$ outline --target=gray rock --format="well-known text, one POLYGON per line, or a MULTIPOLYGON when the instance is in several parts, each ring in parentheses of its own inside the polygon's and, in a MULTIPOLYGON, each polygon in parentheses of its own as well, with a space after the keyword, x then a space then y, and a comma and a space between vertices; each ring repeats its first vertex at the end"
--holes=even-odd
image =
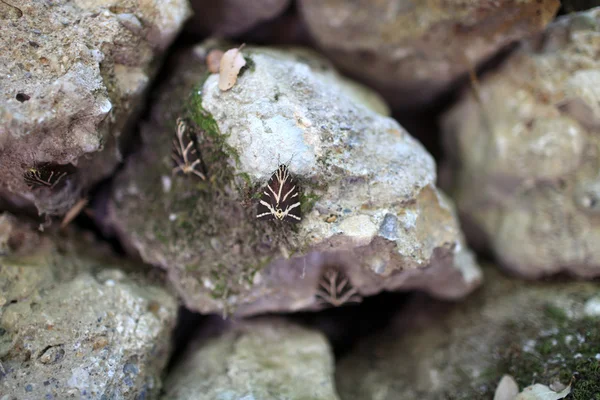
MULTIPOLYGON (((218 335, 202 332, 197 340, 186 350, 184 359, 177 364, 166 380, 164 400, 211 400, 215 399, 248 400, 276 400, 280 399, 295 400, 338 400, 333 379, 333 356, 326 339, 322 334, 295 325, 282 319, 272 318, 265 318, 243 322, 227 324, 218 335)), ((214 319, 206 323, 212 326, 219 322, 214 319)))
POLYGON ((566 386, 574 375, 573 388, 573 399, 592 399, 600 390, 600 374, 597 367, 600 345, 600 317, 589 312, 597 300, 599 285, 590 283, 547 283, 535 285, 503 276, 491 266, 484 268, 486 284, 460 304, 436 301, 424 296, 416 297, 392 319, 390 326, 363 341, 338 362, 336 369, 336 383, 340 397, 346 400, 439 399, 492 399, 499 381, 504 374, 513 375, 521 389, 534 383, 549 385, 559 381, 566 386))
POLYGON ((273 19, 285 11, 290 4, 290 0, 256 0, 252 1, 240 0, 223 0, 219 1, 203 0, 192 0, 191 4, 194 14, 192 18, 186 26, 186 30, 202 34, 208 34, 220 37, 233 37, 244 33, 263 22, 273 19))
POLYGON ((313 37, 326 54, 342 68, 381 92, 389 99, 393 107, 417 107, 431 101, 460 77, 465 77, 471 66, 475 66, 487 59, 509 43, 540 30, 552 19, 561 4, 556 0, 544 0, 506 1, 499 3, 494 0, 465 1, 457 0, 416 1, 410 0, 356 1, 334 0, 299 0, 299 7, 313 37))
MULTIPOLYGON (((316 296, 319 285, 328 279, 324 274, 333 267, 341 281, 345 275, 359 296, 369 296, 384 290, 419 288, 444 298, 458 298, 479 284, 479 270, 465 246, 450 202, 435 188, 435 162, 422 146, 393 120, 376 112, 388 110, 375 95, 345 82, 322 59, 306 51, 280 51, 262 48, 245 48, 248 66, 232 89, 223 93, 217 88, 218 76, 205 74, 203 57, 214 44, 208 43, 179 60, 181 65, 153 111, 153 120, 144 127, 145 150, 133 158, 116 182, 109 219, 129 247, 137 249, 145 261, 165 268, 189 308, 203 312, 237 312, 239 316, 264 312, 323 308, 316 296), (301 190, 302 221, 296 225, 256 220, 256 197, 280 163, 287 163, 301 190), (206 182, 196 177, 172 176, 171 150, 176 117, 187 117, 189 133, 196 135, 209 178, 206 182), (398 220, 395 240, 379 234, 387 214, 398 220)), ((341 293, 328 293, 332 299, 341 293)))
POLYGON ((61 214, 67 211, 91 185, 110 174, 121 159, 119 144, 128 137, 128 123, 132 122, 146 88, 158 65, 158 58, 172 41, 189 14, 189 8, 185 0, 140 3, 128 0, 81 0, 48 4, 39 1, 23 0, 16 6, 2 5, 0 9, 0 64, 0 196, 9 198, 15 204, 21 203, 15 197, 33 202, 39 213, 61 214))
POLYGON ((173 296, 158 285, 156 279, 146 278, 141 270, 93 249, 99 246, 79 234, 76 240, 64 238, 57 239, 58 244, 3 213, 0 220, 0 248, 9 249, 0 260, 0 399, 131 399, 156 398, 161 387, 161 375, 170 353, 170 335, 175 323, 177 312, 177 303, 173 296))
POLYGON ((453 193, 460 211, 470 223, 469 236, 484 239, 481 244, 493 250, 503 265, 525 276, 533 278, 562 271, 586 277, 600 276, 600 224, 597 218, 600 192, 600 181, 598 176, 600 119, 600 64, 597 54, 600 49, 600 7, 585 13, 573 14, 556 21, 540 38, 528 42, 499 69, 484 80, 480 90, 481 103, 469 94, 446 115, 444 125, 449 158, 447 165, 453 176, 453 193))

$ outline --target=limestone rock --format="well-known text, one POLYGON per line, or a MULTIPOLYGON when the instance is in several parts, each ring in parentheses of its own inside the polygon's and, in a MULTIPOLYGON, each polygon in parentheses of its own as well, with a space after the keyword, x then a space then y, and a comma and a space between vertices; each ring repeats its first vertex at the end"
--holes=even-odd
MULTIPOLYGON (((393 120, 376 112, 385 108, 374 94, 344 82, 325 61, 306 51, 283 51, 261 48, 245 48, 243 52, 249 67, 243 69, 234 87, 225 92, 218 89, 218 75, 205 73, 204 57, 212 44, 203 45, 180 60, 180 67, 153 112, 153 119, 143 127, 145 150, 133 157, 115 184, 109 219, 129 247, 137 249, 145 261, 165 268, 189 308, 203 312, 234 312, 243 315, 265 312, 323 308, 316 295, 329 270, 337 271, 338 284, 347 277, 349 291, 355 288, 357 296, 369 296, 384 290, 420 288, 440 297, 455 298, 465 295, 479 283, 479 270, 464 243, 450 202, 435 186, 435 162, 422 146, 393 120), (300 188, 302 221, 296 226, 283 221, 258 221, 256 207, 264 185, 281 162, 286 164, 300 188), (187 117, 187 131, 196 138, 208 178, 205 182, 197 176, 172 175, 172 147, 178 117, 187 117)), ((325 293, 326 303, 336 303, 340 293, 325 293)))
POLYGON ((0 194, 16 204, 20 202, 15 196, 33 202, 40 213, 61 214, 67 211, 90 186, 109 175, 121 159, 119 144, 128 137, 127 125, 132 120, 158 64, 158 58, 172 41, 189 14, 186 0, 172 0, 157 2, 139 2, 131 0, 86 0, 46 2, 23 0, 0 6, 0 145, 0 194))
POLYGON ((315 40, 327 55, 346 71, 376 88, 391 101, 393 107, 415 107, 430 101, 450 86, 458 77, 465 76, 471 66, 475 66, 487 59, 509 43, 542 29, 553 17, 560 5, 559 0, 503 0, 446 0, 424 1, 402 0, 362 0, 356 1, 334 0, 299 0, 299 7, 315 40))
POLYGON ((138 268, 126 268, 126 263, 89 249, 97 245, 78 235, 77 243, 65 238, 56 238, 56 243, 47 236, 43 236, 4 213, 0 218, 0 249, 5 249, 0 258, 0 400, 19 399, 129 399, 156 398, 161 387, 161 374, 170 353, 170 334, 176 321, 177 305, 175 299, 152 279, 146 278, 138 268))
POLYGON ((513 376, 521 389, 536 383, 554 387, 567 386, 574 375, 572 390, 573 399, 590 399, 600 392, 600 373, 597 368, 600 345, 600 320, 598 316, 590 317, 585 311, 585 303, 599 292, 600 285, 591 283, 552 283, 536 284, 508 279, 491 266, 484 268, 486 284, 462 303, 440 302, 421 295, 396 315, 389 327, 365 340, 339 361, 336 367, 336 383, 340 397, 346 400, 397 399, 458 399, 491 399, 504 374, 513 376))
POLYGON ((600 183, 597 165, 600 159, 600 61, 597 55, 600 50, 600 7, 584 13, 570 15, 557 20, 541 37, 527 43, 499 69, 484 80, 481 86, 481 103, 469 94, 446 115, 444 127, 450 160, 446 165, 453 171, 453 193, 460 211, 471 226, 469 232, 472 237, 485 239, 482 244, 492 249, 503 265, 525 276, 534 278, 563 270, 584 277, 600 276, 600 223, 598 218, 600 195, 600 183))
POLYGON ((194 14, 192 18, 186 26, 186 30, 205 35, 209 34, 219 37, 234 37, 244 33, 263 22, 273 19, 284 12, 290 3, 290 0, 255 0, 251 1, 243 0, 222 0, 218 1, 208 0, 191 0, 191 4, 194 14))
MULTIPOLYGON (((287 399, 292 400, 338 400, 333 379, 333 356, 326 339, 322 334, 295 325, 283 319, 271 318, 263 318, 244 322, 225 324, 219 335, 204 333, 186 350, 184 358, 175 367, 165 382, 164 400, 260 399, 265 400, 287 399)), ((212 326, 219 322, 214 319, 206 323, 212 326)))

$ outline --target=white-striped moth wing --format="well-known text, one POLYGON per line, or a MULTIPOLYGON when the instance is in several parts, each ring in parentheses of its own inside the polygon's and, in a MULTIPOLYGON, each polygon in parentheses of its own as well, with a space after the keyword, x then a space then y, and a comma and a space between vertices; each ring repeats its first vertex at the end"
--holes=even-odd
POLYGON ((264 189, 259 202, 257 212, 257 219, 268 219, 280 220, 290 222, 297 222, 301 221, 300 208, 299 189, 297 183, 292 179, 286 166, 282 164, 273 174, 264 189))
POLYGON ((187 126, 182 119, 178 119, 177 124, 176 138, 173 141, 173 147, 172 158, 174 165, 172 172, 173 174, 182 173, 185 175, 194 175, 206 181, 206 174, 196 138, 187 131, 187 126))

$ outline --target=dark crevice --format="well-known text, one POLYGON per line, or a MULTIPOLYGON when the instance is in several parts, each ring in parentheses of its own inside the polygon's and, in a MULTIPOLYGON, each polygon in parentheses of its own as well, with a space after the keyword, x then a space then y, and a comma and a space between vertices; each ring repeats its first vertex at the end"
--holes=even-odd
POLYGON ((22 103, 28 101, 30 98, 30 96, 24 93, 18 93, 15 97, 17 101, 21 102, 22 103))

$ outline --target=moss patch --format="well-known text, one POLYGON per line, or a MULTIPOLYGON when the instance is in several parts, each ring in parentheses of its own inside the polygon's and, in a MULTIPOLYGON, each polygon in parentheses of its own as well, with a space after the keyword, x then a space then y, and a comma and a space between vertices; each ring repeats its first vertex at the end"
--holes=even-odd
POLYGON ((252 55, 247 54, 243 54, 246 64, 241 68, 238 76, 240 77, 248 71, 250 72, 254 72, 256 68, 256 65, 254 61, 251 56, 252 55))
POLYGON ((305 215, 312 210, 312 209, 316 203, 316 202, 322 197, 314 193, 310 193, 302 192, 300 194, 300 199, 301 207, 300 205, 302 215, 305 215))
POLYGON ((545 327, 540 332, 533 331, 531 325, 510 323, 505 326, 506 340, 497 350, 498 363, 495 367, 485 372, 482 377, 484 381, 478 394, 486 398, 491 398, 502 375, 508 374, 514 377, 521 390, 534 383, 550 384, 555 381, 567 384, 572 381, 572 392, 566 399, 579 400, 600 400, 600 359, 600 323, 597 319, 587 318, 573 320, 568 317, 564 310, 548 303, 544 308, 541 324, 533 325, 545 327))

